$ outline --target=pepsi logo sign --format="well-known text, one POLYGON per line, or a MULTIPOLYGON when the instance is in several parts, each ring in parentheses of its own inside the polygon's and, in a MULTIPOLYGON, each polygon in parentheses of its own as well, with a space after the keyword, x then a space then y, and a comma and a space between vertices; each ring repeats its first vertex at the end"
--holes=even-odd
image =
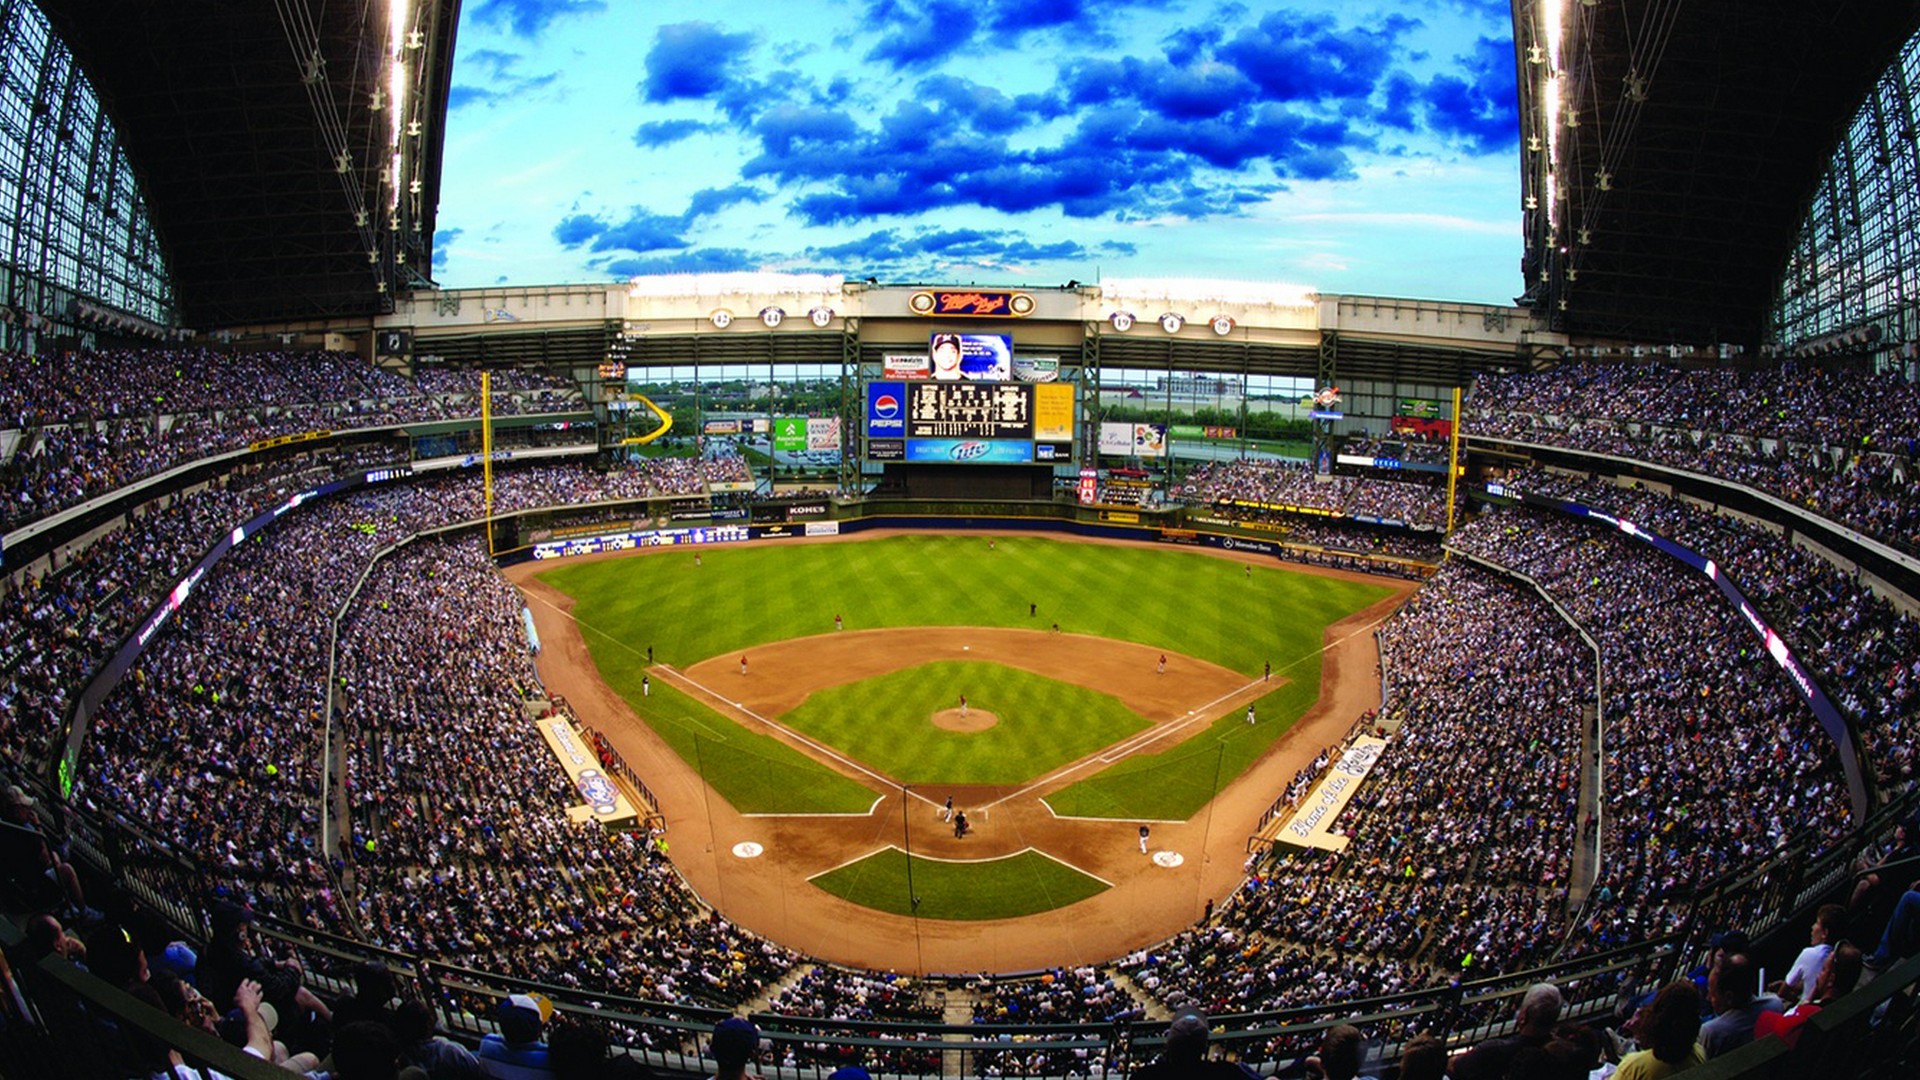
POLYGON ((883 393, 874 399, 873 408, 875 418, 890 419, 898 415, 900 403, 897 397, 889 393, 883 393))

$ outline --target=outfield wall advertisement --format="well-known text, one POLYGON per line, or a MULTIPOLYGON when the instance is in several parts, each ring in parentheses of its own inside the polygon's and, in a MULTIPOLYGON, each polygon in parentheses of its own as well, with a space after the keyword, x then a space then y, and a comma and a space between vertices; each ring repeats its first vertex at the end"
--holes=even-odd
POLYGON ((1166 451, 1166 426, 1159 424, 1103 422, 1099 430, 1099 452, 1104 455, 1153 458, 1164 456, 1166 451))

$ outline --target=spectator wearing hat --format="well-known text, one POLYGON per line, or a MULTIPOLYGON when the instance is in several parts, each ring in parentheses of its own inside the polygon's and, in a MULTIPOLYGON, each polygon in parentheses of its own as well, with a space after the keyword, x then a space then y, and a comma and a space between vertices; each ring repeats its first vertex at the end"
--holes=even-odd
POLYGON ((1563 1005, 1563 996, 1556 986, 1539 982, 1528 989, 1517 1011, 1515 1032, 1510 1036, 1486 1040, 1454 1057, 1447 1072, 1455 1080, 1497 1080, 1505 1075, 1509 1065, 1522 1049, 1544 1047, 1551 1037, 1563 1005))
POLYGON ((749 1076, 748 1067, 758 1054, 760 1043, 760 1031, 750 1021, 736 1017, 731 1017, 717 1024, 710 1039, 710 1048, 717 1065, 715 1080, 736 1080, 749 1076))
POLYGON ((1206 1019, 1197 1013, 1187 1012, 1176 1018, 1169 1028, 1164 1049, 1154 1062, 1140 1069, 1135 1075, 1141 1080, 1185 1080, 1189 1078, 1215 1078, 1219 1080, 1245 1080, 1254 1074, 1234 1063, 1207 1060, 1206 1054, 1210 1033, 1206 1019))
POLYGON ((549 1047, 542 1037, 546 1023, 552 1016, 552 1003, 542 994, 514 994, 503 1000, 495 1011, 499 1032, 483 1035, 477 1055, 491 1076, 505 1080, 553 1080, 554 1076, 549 1057, 549 1047))

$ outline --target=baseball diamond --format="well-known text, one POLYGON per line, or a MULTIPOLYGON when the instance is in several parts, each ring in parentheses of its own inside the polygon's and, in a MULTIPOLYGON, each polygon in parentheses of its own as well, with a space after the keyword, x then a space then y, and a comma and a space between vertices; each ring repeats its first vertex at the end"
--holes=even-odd
POLYGON ((1161 545, 1001 536, 992 550, 968 536, 865 536, 770 548, 710 548, 697 575, 670 549, 508 569, 529 597, 543 643, 541 676, 647 774, 665 812, 683 874, 728 917, 777 941, 838 962, 903 971, 1010 970, 1105 960, 1177 931, 1239 882, 1247 829, 1280 785, 1378 700, 1370 631, 1411 588, 1349 573, 1261 567, 1247 596, 1244 553, 1202 554, 1161 545), (903 840, 916 857, 952 861, 920 887, 923 904, 814 881, 888 850, 904 870, 903 840), (1005 858, 1027 850, 1109 888, 1009 891, 1030 872, 1005 858), (977 707, 1000 715, 990 733, 943 732, 935 722, 961 687, 977 707), (738 758, 780 763, 788 783, 771 806, 731 771, 738 758), (1141 820, 1153 821, 1156 846, 1186 855, 1176 872, 1137 859, 1133 835, 1141 820), (653 697, 634 695, 644 640, 657 651, 653 697), (815 784, 866 791, 823 815, 815 784), (958 839, 941 816, 948 794, 973 825, 958 839), (1279 720, 1249 730, 1238 718, 1248 700, 1279 720), (688 704, 705 705, 702 734, 683 739, 688 704), (766 850, 748 866, 727 853, 749 839, 766 850), (983 897, 1014 893, 1004 918, 983 897), (766 755, 747 739, 772 739, 784 755, 766 755), (738 675, 740 649, 751 648, 751 675, 738 675), (975 899, 937 894, 943 880, 975 899))

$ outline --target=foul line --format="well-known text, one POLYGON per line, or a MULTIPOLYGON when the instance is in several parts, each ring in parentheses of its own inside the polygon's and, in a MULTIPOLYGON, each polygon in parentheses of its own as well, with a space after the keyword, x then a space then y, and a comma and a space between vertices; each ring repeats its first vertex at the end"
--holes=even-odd
MULTIPOLYGON (((1150 745, 1162 737, 1182 730, 1196 722, 1214 723, 1214 719, 1207 719, 1200 715, 1201 711, 1245 692, 1248 687, 1258 686, 1267 679, 1251 680, 1238 690, 1231 691, 1191 711, 1189 717, 1170 725, 1161 725, 1132 737, 1117 748, 1068 764, 986 804, 987 808, 1024 796, 1093 765, 1112 765, 1138 752, 1143 746, 1150 745)), ((1282 666, 1279 671, 1284 672, 1320 656, 1364 633, 1369 633, 1394 615, 1396 609, 1282 666)), ((1056 819, 1061 817, 1043 797, 1037 799, 1056 819)), ((1140 820, 1133 818, 1089 818, 1073 820, 1140 820)))
POLYGON ((810 882, 888 851, 899 851, 910 859, 959 865, 980 865, 1011 860, 1025 854, 1032 853, 1096 881, 1108 888, 1115 888, 1115 883, 1069 862, 1048 852, 1029 845, 1009 853, 981 858, 955 858, 905 852, 899 845, 888 843, 805 878, 810 882))
MULTIPOLYGON (((880 782, 887 788, 899 790, 902 785, 850 758, 750 709, 743 704, 692 679, 668 665, 662 664, 654 666, 669 682, 691 687, 776 731, 781 732, 827 757, 880 782)), ((641 651, 610 633, 584 622, 545 598, 522 593, 545 605, 580 628, 593 632, 637 657, 642 655, 641 651)), ((870 817, 887 795, 883 791, 865 813, 831 814, 822 813, 753 815, 769 817, 837 816, 842 817, 870 817)), ((711 781, 701 776, 701 782, 711 785, 711 781)))

